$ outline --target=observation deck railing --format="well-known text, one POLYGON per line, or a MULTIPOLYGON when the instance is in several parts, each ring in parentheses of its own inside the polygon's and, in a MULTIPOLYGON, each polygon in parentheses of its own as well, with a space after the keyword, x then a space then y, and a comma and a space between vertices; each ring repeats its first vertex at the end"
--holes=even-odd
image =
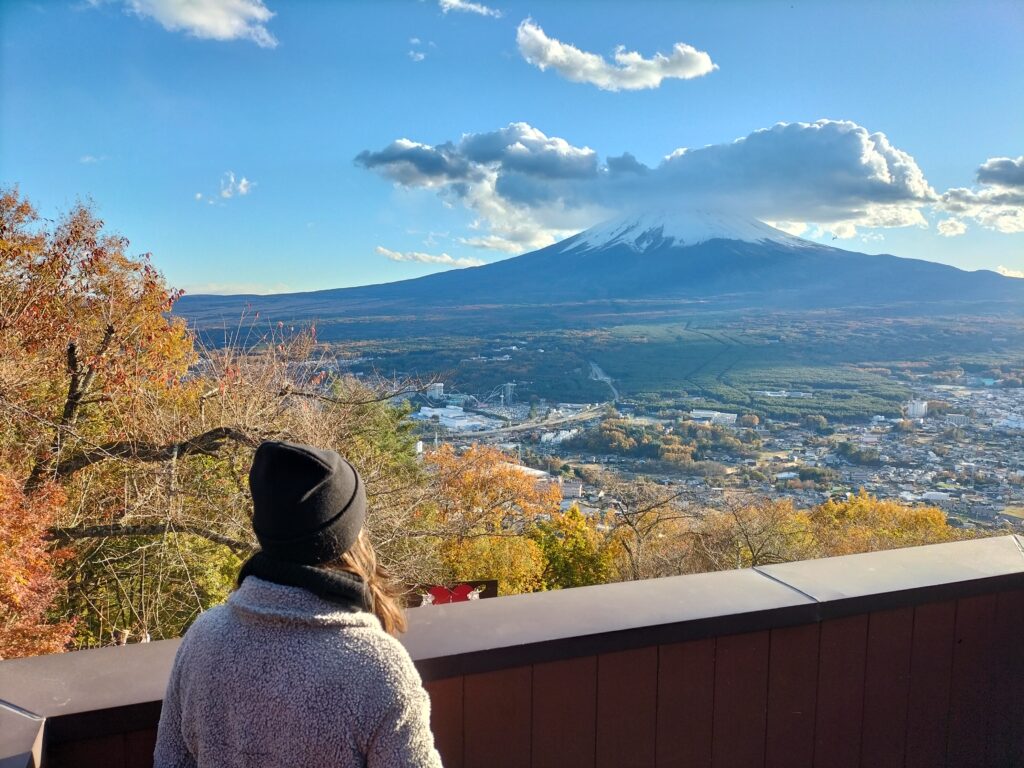
MULTIPOLYGON (((1024 544, 1018 536, 1000 537, 731 571, 608 585, 413 609, 405 642, 430 691, 434 734, 447 768, 514 766, 865 766, 1024 766, 1024 544)), ((0 768, 80 766, 149 767, 162 697, 177 640, 0 662, 0 768)))

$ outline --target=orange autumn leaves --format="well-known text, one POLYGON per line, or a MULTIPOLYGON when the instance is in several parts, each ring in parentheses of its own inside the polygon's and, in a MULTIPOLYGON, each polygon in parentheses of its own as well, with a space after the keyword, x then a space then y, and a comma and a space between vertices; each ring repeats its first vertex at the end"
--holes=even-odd
POLYGON ((60 489, 50 484, 26 497, 18 482, 8 474, 0 474, 0 659, 62 651, 72 637, 73 621, 50 622, 47 612, 62 585, 54 575, 54 567, 70 555, 65 550, 49 550, 45 538, 47 529, 64 499, 60 489))
POLYGON ((546 562, 542 548, 528 534, 539 519, 557 512, 562 495, 557 485, 541 482, 525 468, 513 463, 498 449, 477 445, 458 455, 451 446, 445 445, 427 456, 427 466, 436 478, 436 495, 424 512, 426 526, 436 526, 439 533, 439 553, 450 578, 454 580, 498 578, 501 595, 535 591, 544 587, 543 576, 546 562))

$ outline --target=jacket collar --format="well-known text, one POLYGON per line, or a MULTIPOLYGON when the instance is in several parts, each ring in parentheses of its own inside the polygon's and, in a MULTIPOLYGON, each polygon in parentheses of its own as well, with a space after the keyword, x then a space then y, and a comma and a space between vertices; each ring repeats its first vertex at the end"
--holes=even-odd
POLYGON ((305 589, 273 583, 254 576, 248 576, 241 585, 227 599, 228 608, 245 620, 261 623, 284 624, 299 626, 346 628, 381 628, 378 619, 371 613, 361 610, 354 610, 324 599, 305 589))
POLYGON ((361 578, 354 574, 343 571, 289 562, 272 557, 263 552, 257 552, 243 565, 238 577, 240 586, 247 577, 252 576, 277 584, 305 589, 329 601, 338 604, 342 610, 354 611, 365 610, 372 611, 372 599, 361 578))

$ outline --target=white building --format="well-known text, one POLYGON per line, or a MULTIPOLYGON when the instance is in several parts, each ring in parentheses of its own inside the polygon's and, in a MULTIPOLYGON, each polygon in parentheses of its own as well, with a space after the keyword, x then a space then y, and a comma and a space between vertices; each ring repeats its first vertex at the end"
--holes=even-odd
POLYGON ((928 412, 928 400, 910 400, 906 405, 906 413, 909 418, 922 418, 926 416, 928 412))
POLYGON ((436 417, 439 424, 452 431, 477 431, 499 427, 503 423, 477 414, 468 414, 461 407, 453 406, 447 406, 439 408, 424 407, 410 417, 414 420, 429 421, 436 417))
POLYGON ((426 395, 430 400, 439 401, 444 397, 444 384, 440 382, 429 384, 426 389, 426 395))
POLYGON ((970 417, 964 414, 948 414, 946 418, 948 424, 959 427, 967 426, 970 422, 970 417))
POLYGON ((730 426, 735 425, 738 415, 734 413, 727 413, 710 410, 695 409, 690 412, 691 419, 698 421, 707 421, 719 425, 730 426))

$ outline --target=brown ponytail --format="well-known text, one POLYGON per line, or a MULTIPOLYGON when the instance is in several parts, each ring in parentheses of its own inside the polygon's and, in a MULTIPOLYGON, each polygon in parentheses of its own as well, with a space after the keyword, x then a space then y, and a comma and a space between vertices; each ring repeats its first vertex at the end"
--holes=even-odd
POLYGON ((322 566, 352 573, 362 578, 372 601, 372 611, 380 621, 385 631, 393 636, 406 631, 407 625, 401 601, 401 592, 391 580, 389 574, 377 561, 376 555, 364 528, 350 549, 337 559, 322 566))

